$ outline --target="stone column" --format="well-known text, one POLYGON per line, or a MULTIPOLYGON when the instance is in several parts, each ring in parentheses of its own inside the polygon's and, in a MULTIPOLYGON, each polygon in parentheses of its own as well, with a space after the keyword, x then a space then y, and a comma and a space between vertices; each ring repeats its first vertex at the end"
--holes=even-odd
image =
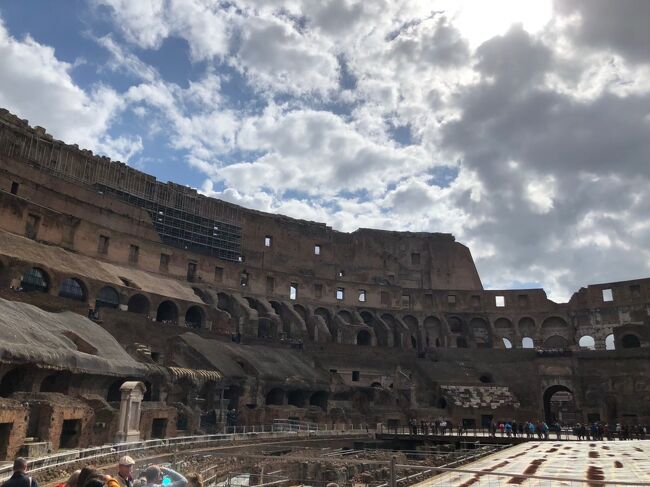
POLYGON ((116 442, 130 442, 140 440, 140 432, 139 428, 140 424, 141 405, 146 389, 145 385, 141 382, 135 381, 127 381, 120 387, 121 395, 120 412, 118 426, 118 431, 116 435, 116 442))

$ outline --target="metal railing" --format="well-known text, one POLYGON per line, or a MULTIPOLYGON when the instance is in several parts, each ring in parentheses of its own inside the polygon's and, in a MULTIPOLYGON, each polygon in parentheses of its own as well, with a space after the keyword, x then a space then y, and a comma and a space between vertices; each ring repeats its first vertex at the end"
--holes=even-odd
MULTIPOLYGON (((49 468, 65 466, 80 461, 95 462, 113 456, 128 454, 135 454, 158 449, 173 451, 190 450, 205 448, 216 444, 239 440, 243 441, 253 438, 265 439, 286 436, 293 437, 330 436, 356 434, 368 434, 369 430, 365 425, 352 426, 345 429, 329 429, 325 426, 288 421, 276 421, 270 425, 232 426, 227 428, 229 432, 218 434, 201 435, 137 441, 125 443, 120 443, 63 452, 29 460, 29 471, 35 473, 49 468)), ((0 467, 0 482, 9 477, 12 471, 12 464, 0 467)))

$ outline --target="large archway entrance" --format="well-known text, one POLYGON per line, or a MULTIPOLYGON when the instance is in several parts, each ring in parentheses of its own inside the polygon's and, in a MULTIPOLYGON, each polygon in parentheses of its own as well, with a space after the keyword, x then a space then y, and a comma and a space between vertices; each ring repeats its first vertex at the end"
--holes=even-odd
POLYGON ((546 389, 543 396, 544 415, 546 423, 551 425, 557 422, 564 424, 574 424, 578 418, 573 392, 567 387, 563 385, 555 385, 546 389))

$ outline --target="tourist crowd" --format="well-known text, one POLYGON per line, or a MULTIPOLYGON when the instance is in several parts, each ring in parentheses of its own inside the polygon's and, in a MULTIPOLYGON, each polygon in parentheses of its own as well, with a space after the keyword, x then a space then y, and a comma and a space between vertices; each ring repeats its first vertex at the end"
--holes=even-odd
MULTIPOLYGON (((181 474, 169 468, 158 465, 150 465, 136 475, 134 471, 135 461, 129 456, 124 456, 119 459, 118 469, 114 475, 109 475, 101 472, 97 469, 89 466, 73 472, 68 479, 57 487, 204 487, 203 480, 200 474, 192 474, 185 477, 181 474)), ((0 487, 38 487, 37 481, 28 472, 28 464, 25 458, 19 457, 14 462, 12 476, 0 487)))
MULTIPOLYGON (((639 425, 629 425, 617 423, 613 428, 608 423, 596 422, 589 424, 578 423, 572 427, 563 426, 558 422, 548 425, 544 420, 519 422, 513 421, 491 422, 486 432, 493 437, 497 436, 532 439, 548 439, 552 434, 557 439, 568 438, 572 436, 579 440, 615 440, 646 439, 647 431, 645 426, 639 425)), ((408 422, 409 433, 415 435, 451 435, 455 433, 459 435, 468 435, 477 430, 474 429, 467 430, 460 424, 455 429, 451 419, 438 419, 434 421, 418 420, 412 418, 408 422)))

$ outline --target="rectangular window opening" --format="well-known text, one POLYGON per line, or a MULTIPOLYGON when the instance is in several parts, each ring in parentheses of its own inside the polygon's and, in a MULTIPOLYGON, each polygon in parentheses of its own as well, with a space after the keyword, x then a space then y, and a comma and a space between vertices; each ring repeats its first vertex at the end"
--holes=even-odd
POLYGON ((528 295, 518 295, 518 302, 521 308, 522 307, 527 307, 529 303, 529 299, 528 295))
POLYGON ((401 304, 402 308, 410 308, 411 304, 411 296, 409 295, 403 294, 401 297, 401 304))
POLYGON ((318 283, 316 284, 314 284, 314 292, 315 298, 322 298, 323 290, 323 285, 318 283))
POLYGON ((314 247, 314 254, 316 255, 320 255, 321 253, 321 245, 317 244, 314 247))
POLYGON ((631 285, 630 288, 630 292, 632 297, 637 298, 641 297, 641 290, 640 285, 631 285))
POLYGON ((264 246, 267 247, 271 247, 272 245, 272 237, 267 235, 264 239, 264 246))
POLYGON ((292 300, 296 300, 298 295, 298 284, 296 283, 291 283, 290 286, 289 295, 289 299, 292 300))
POLYGON ((108 253, 110 239, 108 236, 104 235, 99 235, 98 246, 98 253, 104 255, 108 253))
POLYGON ((354 382, 358 382, 360 379, 360 372, 358 371, 352 371, 352 381, 354 382))
POLYGON ((390 295, 388 292, 382 291, 380 296, 381 304, 386 306, 390 306, 390 295))
POLYGON ((222 282, 223 280, 223 276, 224 270, 222 267, 216 266, 214 270, 214 278, 215 282, 222 282))
POLYGON ((496 307, 505 307, 505 297, 500 295, 496 295, 498 296, 495 296, 495 303, 496 307))
POLYGON ((366 292, 366 291, 362 289, 360 289, 358 298, 359 302, 366 302, 366 297, 367 299, 366 292))
POLYGON ((430 308, 434 307, 433 306, 433 295, 431 294, 425 294, 424 297, 424 303, 425 307, 430 308))
POLYGON ((129 256, 129 263, 134 264, 138 262, 139 258, 139 246, 135 245, 130 245, 129 256))
POLYGON ((474 308, 480 307, 481 301, 481 299, 480 295, 472 295, 471 297, 471 301, 472 307, 476 307, 474 308))
POLYGON ((420 254, 418 253, 411 253, 411 264, 414 265, 419 265, 420 263, 420 254))
POLYGON ((34 215, 32 214, 28 214, 25 229, 25 236, 31 239, 35 239, 37 238, 39 223, 40 225, 40 216, 34 215))
POLYGON ((266 287, 267 293, 273 293, 274 291, 275 280, 274 277, 270 276, 267 276, 266 281, 266 287))
POLYGON ((167 272, 169 267, 170 255, 168 254, 161 253, 160 257, 159 270, 163 272, 167 272))
POLYGON ((248 287, 249 281, 249 274, 245 271, 244 271, 240 273, 240 286, 243 287, 248 287))
POLYGON ((11 194, 16 195, 17 195, 19 187, 19 183, 15 182, 12 182, 11 187, 11 194))
POLYGON ((336 293, 336 299, 339 300, 344 300, 344 292, 345 292, 344 288, 338 287, 336 293))
POLYGON ((196 278, 197 268, 197 263, 193 261, 189 261, 191 262, 188 262, 187 271, 187 279, 189 282, 193 282, 196 278))
POLYGON ((615 299, 613 299, 613 294, 612 289, 603 289, 602 292, 602 298, 604 302, 611 302, 615 299))
POLYGON ((456 303, 456 295, 451 294, 447 296, 447 301, 449 305, 455 305, 456 303))

